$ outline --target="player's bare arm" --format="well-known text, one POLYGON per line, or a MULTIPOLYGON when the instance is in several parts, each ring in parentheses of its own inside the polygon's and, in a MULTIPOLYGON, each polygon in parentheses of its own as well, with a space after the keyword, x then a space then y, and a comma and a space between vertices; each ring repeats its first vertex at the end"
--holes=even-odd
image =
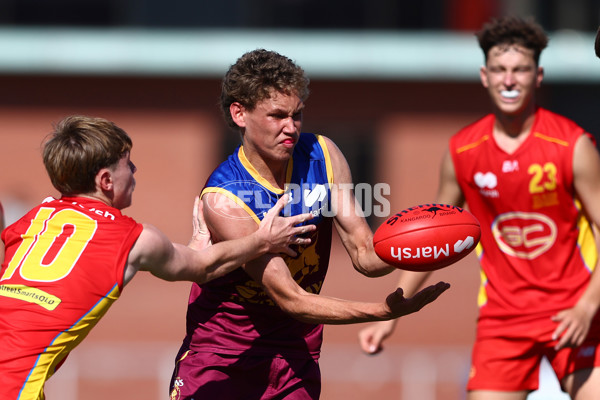
MULTIPOLYGON (((585 211, 595 225, 600 227, 600 204, 597 199, 600 198, 600 157, 593 142, 586 135, 582 135, 577 142, 574 149, 573 164, 574 184, 577 196, 581 201, 585 211)), ((558 340, 557 348, 580 345, 587 336, 591 322, 600 305, 600 276, 597 265, 592 274, 588 287, 574 307, 557 313, 553 318, 558 324, 553 336, 558 340)))
POLYGON ((440 295, 449 288, 449 284, 442 282, 428 287, 419 292, 412 297, 405 298, 401 290, 397 290, 388 295, 386 299, 379 303, 371 303, 350 301, 309 293, 304 290, 295 282, 282 258, 274 255, 267 255, 251 261, 245 267, 246 272, 263 287, 266 292, 282 310, 302 322, 320 324, 348 324, 364 322, 388 320, 416 312, 436 299, 440 295))
POLYGON ((270 210, 255 231, 243 237, 210 245, 210 239, 205 239, 208 234, 202 211, 203 205, 197 201, 195 205, 194 221, 194 234, 190 247, 170 242, 167 237, 152 225, 144 225, 144 229, 130 253, 128 267, 125 277, 126 283, 137 270, 145 270, 160 278, 170 281, 178 281, 183 280, 203 283, 227 274, 249 260, 269 252, 284 252, 295 256, 295 252, 288 246, 306 244, 310 243, 310 239, 302 238, 297 236, 315 229, 314 225, 295 226, 313 217, 309 213, 285 218, 278 216, 288 198, 284 197, 270 210), (203 241, 205 248, 194 250, 203 241))
MULTIPOLYGON (((265 291, 282 310, 298 320, 309 323, 342 324, 382 320, 393 318, 415 312, 434 300, 447 289, 448 285, 443 283, 427 288, 412 298, 407 299, 395 292, 385 300, 380 303, 365 303, 348 301, 309 293, 300 287, 293 278, 286 263, 281 256, 274 254, 267 254, 247 262, 243 267, 250 277, 262 286, 265 291)), ((217 213, 210 207, 205 208, 206 221, 214 240, 230 240, 248 235, 255 231, 257 226, 255 221, 238 205, 232 201, 228 201, 222 194, 208 193, 203 196, 203 200, 209 205, 213 202, 218 202, 221 212, 217 213), (235 218, 236 224, 231 224, 231 218, 235 218)))
MULTIPOLYGON (((439 176, 440 179, 435 203, 448 204, 460 206, 464 206, 464 197, 455 176, 454 167, 450 153, 447 150, 442 159, 439 176)), ((382 351, 384 342, 394 331, 398 320, 394 319, 387 321, 383 321, 372 324, 364 328, 360 331, 358 336, 361 349, 368 354, 376 354, 382 351)), ((398 288, 402 288, 407 296, 411 296, 419 290, 425 283, 432 273, 431 271, 422 272, 410 271, 402 271, 397 285, 398 288)))
POLYGON ((465 202, 464 196, 457 181, 452 158, 448 149, 443 156, 440 168, 438 188, 435 203, 448 204, 463 207, 465 202))
POLYGON ((363 275, 371 277, 384 276, 396 269, 385 263, 375 254, 373 246, 373 233, 363 215, 361 207, 357 202, 352 189, 352 179, 350 169, 344 156, 336 145, 329 138, 324 138, 331 158, 334 180, 332 191, 332 207, 336 214, 334 220, 335 226, 340 238, 352 261, 354 268, 363 275))

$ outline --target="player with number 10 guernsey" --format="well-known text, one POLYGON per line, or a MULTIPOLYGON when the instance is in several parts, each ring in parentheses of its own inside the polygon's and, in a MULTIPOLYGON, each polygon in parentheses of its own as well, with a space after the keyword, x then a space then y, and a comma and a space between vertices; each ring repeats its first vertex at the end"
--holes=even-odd
POLYGON ((294 226, 311 219, 310 213, 288 218, 277 217, 286 202, 285 195, 264 217, 256 236, 211 245, 198 198, 193 215, 193 236, 188 246, 173 243, 161 232, 150 224, 140 224, 119 211, 130 205, 136 182, 133 175, 137 169, 130 158, 132 142, 126 132, 106 119, 71 115, 60 121, 43 146, 44 164, 54 187, 62 194, 58 199, 48 198, 2 232, 2 239, 6 249, 5 259, 0 270, 0 400, 43 400, 45 383, 63 363, 69 353, 81 342, 119 296, 125 286, 138 271, 147 271, 160 278, 169 281, 184 280, 196 282, 205 282, 228 273, 244 262, 269 252, 296 253, 288 245, 308 244, 309 240, 296 237, 312 231, 313 225, 294 226))
POLYGON ((6 260, 10 261, 0 280, 0 325, 14 328, 0 330, 0 364, 12 364, 7 376, 2 377, 4 388, 10 387, 9 382, 16 382, 15 393, 6 393, 10 399, 30 398, 27 393, 38 393, 45 382, 65 359, 67 354, 84 338, 119 296, 123 285, 124 270, 130 249, 142 231, 142 225, 101 201, 82 197, 64 197, 60 199, 48 199, 4 231, 3 238, 6 248, 6 260), (74 268, 84 264, 86 268, 74 268))

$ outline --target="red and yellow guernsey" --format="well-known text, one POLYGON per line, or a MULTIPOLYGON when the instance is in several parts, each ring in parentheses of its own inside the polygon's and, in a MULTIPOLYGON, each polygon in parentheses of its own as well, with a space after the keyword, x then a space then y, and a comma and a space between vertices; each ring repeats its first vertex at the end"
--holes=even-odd
POLYGON ((0 398, 4 400, 43 399, 43 387, 45 382, 63 362, 71 350, 80 343, 122 292, 124 269, 129 252, 142 230, 142 226, 116 209, 96 200, 79 197, 64 197, 60 199, 48 198, 18 221, 6 228, 2 234, 6 249, 5 259, 0 272, 0 398))
POLYGON ((550 316, 560 310, 572 307, 586 288, 597 259, 597 253, 590 227, 577 202, 573 181, 573 155, 575 143, 586 132, 571 120, 538 107, 530 134, 514 153, 508 154, 498 146, 492 136, 495 117, 491 114, 461 130, 450 141, 450 150, 457 178, 470 210, 481 222, 482 236, 477 251, 481 267, 481 286, 479 296, 479 336, 486 336, 489 331, 498 334, 512 331, 515 325, 528 325, 541 319, 550 321, 550 316))

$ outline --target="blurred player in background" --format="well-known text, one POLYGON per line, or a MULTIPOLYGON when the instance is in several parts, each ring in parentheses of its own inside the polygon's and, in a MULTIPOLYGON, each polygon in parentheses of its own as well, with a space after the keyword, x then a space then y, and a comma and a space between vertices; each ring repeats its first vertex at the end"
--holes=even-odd
MULTIPOLYGON (((493 112, 463 129, 451 138, 448 151, 442 162, 440 180, 436 202, 462 206, 466 202, 481 224, 482 236, 478 250, 482 280, 478 300, 480 308, 468 386, 468 400, 524 400, 530 392, 538 388, 539 365, 543 355, 548 358, 564 390, 574 399, 600 399, 600 319, 597 312, 600 302, 600 274, 594 271, 598 256, 588 220, 600 226, 600 159, 591 136, 573 122, 536 105, 535 94, 542 81, 544 72, 539 65, 539 57, 548 40, 541 27, 532 21, 506 17, 488 23, 476 35, 485 57, 485 64, 480 71, 481 82, 491 98, 493 112)), ((380 352, 382 342, 394 330, 394 322, 382 322, 367 327, 359 333, 360 346, 368 353, 380 352)), ((421 286, 429 274, 402 272, 399 284, 409 296, 421 286)))
POLYGON ((318 229, 310 235, 311 245, 298 248, 298 257, 271 254, 259 258, 220 278, 205 284, 192 284, 187 316, 187 335, 179 352, 171 386, 171 399, 319 399, 321 385, 318 361, 322 340, 323 324, 344 324, 391 319, 417 311, 440 295, 450 286, 443 281, 405 299, 399 289, 379 303, 354 302, 319 295, 327 272, 333 223, 337 230, 356 270, 367 276, 382 276, 395 269, 383 262, 374 254, 371 231, 348 188, 352 182, 347 161, 333 142, 324 136, 301 132, 304 103, 308 95, 308 79, 301 68, 288 58, 277 53, 261 49, 246 53, 229 69, 222 83, 221 106, 229 126, 240 131, 242 145, 209 176, 202 193, 207 224, 215 241, 240 238, 255 231, 263 214, 287 191, 293 197, 285 212, 294 215, 309 210, 318 229))
POLYGON ((294 237, 314 229, 314 225, 294 226, 311 218, 309 214, 286 218, 275 216, 283 208, 285 200, 279 201, 254 234, 239 239, 210 246, 210 237, 203 220, 201 207, 194 212, 194 232, 189 247, 172 243, 154 226, 139 223, 121 214, 120 210, 130 205, 135 184, 134 173, 136 169, 130 158, 132 143, 128 135, 113 123, 99 118, 72 116, 60 122, 43 147, 44 163, 53 185, 62 195, 60 199, 49 198, 3 231, 2 239, 6 247, 6 258, 0 271, 0 393, 1 400, 44 399, 44 383, 65 360, 70 351, 80 343, 112 304, 137 271, 147 271, 164 280, 188 280, 202 283, 231 271, 240 264, 268 252, 296 254, 288 245, 310 243, 307 239, 294 237))

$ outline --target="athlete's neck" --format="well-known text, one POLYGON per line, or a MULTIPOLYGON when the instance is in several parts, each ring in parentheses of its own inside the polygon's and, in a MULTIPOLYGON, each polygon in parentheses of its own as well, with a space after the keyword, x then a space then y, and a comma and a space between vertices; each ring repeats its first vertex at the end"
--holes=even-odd
POLYGON ((290 160, 280 160, 266 159, 256 152, 250 151, 245 146, 243 149, 245 157, 260 176, 273 186, 284 190, 287 176, 287 167, 290 160))
POLYGON ((535 112, 529 112, 516 115, 496 114, 493 132, 493 136, 498 146, 508 153, 511 154, 525 141, 530 134, 535 118, 535 112))

